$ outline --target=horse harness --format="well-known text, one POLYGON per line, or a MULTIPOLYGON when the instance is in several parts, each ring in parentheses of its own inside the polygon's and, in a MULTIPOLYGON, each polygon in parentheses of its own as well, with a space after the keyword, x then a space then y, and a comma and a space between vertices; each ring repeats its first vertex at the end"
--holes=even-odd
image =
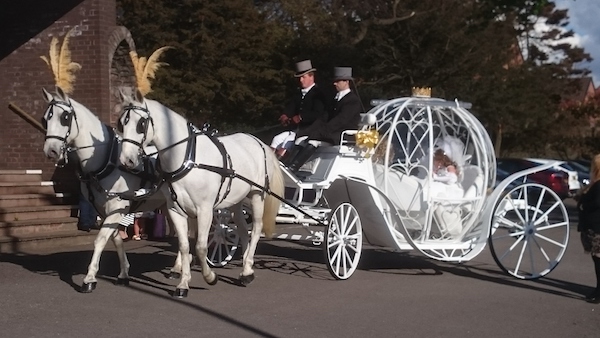
MULTIPOLYGON (((101 167, 97 170, 84 173, 80 165, 77 168, 77 175, 79 180, 83 183, 85 183, 88 190, 88 200, 94 205, 95 200, 92 189, 105 194, 110 198, 114 197, 112 193, 103 188, 100 182, 107 177, 116 169, 129 173, 141 179, 140 184, 140 188, 144 187, 149 183, 155 184, 157 180, 154 167, 149 157, 144 157, 141 171, 133 172, 120 165, 118 161, 119 153, 119 145, 120 141, 112 128, 106 126, 109 133, 109 143, 110 149, 101 167)), ((130 212, 139 208, 146 201, 142 200, 130 201, 129 208, 130 212)))
MULTIPOLYGON (((165 172, 161 169, 160 162, 160 155, 156 168, 159 175, 160 183, 155 187, 156 192, 165 181, 168 185, 171 198, 183 212, 190 216, 178 202, 178 197, 172 185, 175 182, 186 176, 191 170, 195 168, 207 170, 221 175, 221 182, 213 205, 215 206, 224 201, 230 192, 233 179, 238 178, 255 187, 272 194, 269 187, 269 181, 268 174, 265 169, 265 186, 260 185, 236 173, 233 167, 232 161, 224 146, 216 135, 218 131, 210 128, 210 124, 206 124, 200 130, 188 121, 187 126, 189 136, 157 152, 158 153, 163 152, 182 143, 187 142, 186 151, 182 165, 174 171, 170 172, 165 172), (198 136, 207 136, 219 151, 222 157, 223 163, 222 167, 199 163, 196 163, 196 148, 198 136), (226 180, 228 181, 224 192, 221 197, 221 192, 226 180)), ((123 142, 129 142, 139 147, 141 153, 146 137, 149 125, 154 126, 150 113, 146 107, 127 106, 124 111, 125 117, 124 125, 129 121, 129 115, 132 110, 136 113, 141 116, 136 127, 136 133, 143 134, 141 142, 129 139, 123 139, 123 142), (136 110, 142 110, 147 116, 140 115, 136 110)), ((121 132, 123 127, 119 118, 119 129, 121 132)), ((260 146, 264 154, 265 152, 264 147, 260 146)), ((264 157, 266 169, 266 153, 264 157)), ((254 137, 255 140, 260 144, 260 142, 254 137)))
POLYGON ((183 210, 177 201, 177 195, 173 188, 172 183, 184 178, 192 169, 196 168, 208 170, 216 173, 221 176, 221 182, 214 203, 215 206, 222 202, 229 195, 233 179, 236 175, 233 169, 231 157, 229 156, 220 140, 214 135, 218 132, 215 130, 209 130, 206 124, 202 130, 198 130, 192 123, 188 122, 187 126, 188 130, 188 134, 185 158, 181 166, 173 172, 166 172, 161 169, 160 160, 157 161, 157 170, 162 180, 168 184, 172 200, 177 203, 182 210, 183 210), (196 153, 197 137, 202 135, 207 136, 220 152, 223 162, 223 166, 221 167, 204 164, 196 163, 196 153), (219 199, 224 184, 227 179, 229 179, 224 193, 219 199))
MULTIPOLYGON (((81 182, 86 184, 88 191, 88 200, 96 209, 95 200, 92 189, 102 193, 106 193, 110 197, 111 194, 103 188, 100 182, 111 174, 116 167, 120 170, 128 171, 123 167, 118 165, 119 149, 118 150, 119 140, 111 127, 106 126, 109 134, 109 142, 100 145, 111 147, 100 169, 88 172, 84 172, 81 164, 76 167, 76 175, 81 182)), ((77 150, 95 146, 81 147, 75 148, 68 146, 68 139, 71 133, 72 124, 74 119, 79 131, 77 116, 70 102, 61 101, 53 99, 49 102, 49 106, 47 111, 41 119, 42 126, 47 130, 48 124, 48 120, 52 118, 54 114, 53 107, 57 107, 63 110, 59 118, 60 124, 68 129, 64 137, 57 135, 46 135, 44 139, 57 139, 63 142, 61 149, 64 161, 56 165, 62 168, 68 163, 69 155, 77 150), (45 118, 46 114, 49 117, 45 118)), ((143 166, 143 171, 131 173, 141 178, 141 187, 144 187, 147 183, 156 181, 154 170, 150 161, 146 159, 143 166)), ((130 210, 134 210, 144 203, 144 201, 132 201, 130 204, 130 210)))

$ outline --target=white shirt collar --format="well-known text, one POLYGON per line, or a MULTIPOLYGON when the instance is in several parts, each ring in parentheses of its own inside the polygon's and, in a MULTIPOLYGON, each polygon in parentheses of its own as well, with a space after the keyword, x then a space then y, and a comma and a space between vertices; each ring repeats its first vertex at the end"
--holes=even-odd
POLYGON ((312 85, 306 88, 301 89, 302 94, 303 96, 315 86, 314 82, 312 85))
POLYGON ((343 97, 349 93, 350 93, 350 89, 346 89, 341 91, 336 94, 336 100, 338 101, 342 99, 343 97))

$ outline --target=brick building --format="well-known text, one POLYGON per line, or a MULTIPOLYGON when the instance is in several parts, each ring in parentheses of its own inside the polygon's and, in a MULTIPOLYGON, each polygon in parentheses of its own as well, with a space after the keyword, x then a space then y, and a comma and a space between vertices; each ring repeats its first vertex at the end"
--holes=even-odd
POLYGON ((75 27, 70 39, 70 46, 73 61, 81 64, 82 68, 78 73, 72 98, 86 106, 106 123, 114 125, 117 115, 118 87, 132 82, 128 52, 135 48, 130 34, 126 28, 116 26, 116 0, 75 0, 53 1, 20 0, 5 2, 0 13, 0 68, 0 113, 1 125, 0 170, 23 169, 42 169, 44 179, 57 181, 70 187, 77 186, 71 171, 55 169, 54 163, 46 159, 42 151, 45 136, 9 108, 10 102, 39 121, 47 106, 42 94, 42 88, 54 91, 53 75, 40 56, 47 55, 52 37, 58 37, 61 41, 69 30, 75 27))

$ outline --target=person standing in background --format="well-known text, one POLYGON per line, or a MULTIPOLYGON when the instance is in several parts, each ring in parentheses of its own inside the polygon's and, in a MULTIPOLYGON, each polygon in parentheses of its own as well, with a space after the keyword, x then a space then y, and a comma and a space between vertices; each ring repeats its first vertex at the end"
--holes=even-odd
POLYGON ((93 229, 97 229, 97 219, 98 215, 95 208, 93 204, 89 202, 89 201, 80 190, 78 206, 79 207, 78 224, 77 223, 78 230, 89 232, 93 229))
POLYGON ((600 304, 600 154, 595 156, 592 160, 590 171, 590 182, 588 186, 582 190, 582 194, 577 198, 578 202, 579 219, 578 230, 581 234, 581 241, 583 246, 584 252, 590 254, 593 262, 596 280, 595 290, 584 298, 588 303, 600 304))

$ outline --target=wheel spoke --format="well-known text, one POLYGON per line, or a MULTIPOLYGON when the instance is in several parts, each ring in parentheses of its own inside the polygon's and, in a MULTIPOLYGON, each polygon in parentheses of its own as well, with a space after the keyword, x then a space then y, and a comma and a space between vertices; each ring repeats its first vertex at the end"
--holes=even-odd
POLYGON ((527 241, 523 241, 523 245, 518 259, 515 268, 514 273, 517 274, 518 274, 522 260, 525 250, 527 247, 527 241))
POLYGON ((516 239, 514 243, 508 248, 504 254, 499 257, 500 260, 502 261, 506 256, 508 254, 513 251, 514 248, 522 241, 523 237, 524 236, 520 236, 520 237, 516 239))
POLYGON ((542 227, 538 227, 537 226, 536 231, 541 231, 546 230, 559 227, 566 226, 570 223, 566 221, 564 222, 556 223, 554 224, 550 224, 542 227))
POLYGON ((535 271, 536 271, 535 267, 533 250, 533 245, 528 245, 528 249, 527 249, 529 253, 530 265, 531 269, 529 270, 533 273, 535 271))
POLYGON ((342 250, 342 258, 343 274, 344 276, 347 274, 348 268, 349 256, 346 250, 342 250))
POLYGON ((547 217, 555 208, 559 206, 559 203, 557 202, 550 207, 542 214, 540 216, 537 220, 538 221, 533 223, 536 225, 544 221, 547 217))
POLYGON ((536 233, 535 236, 546 241, 555 245, 561 248, 565 248, 566 247, 566 243, 564 244, 558 242, 554 240, 542 235, 538 233, 536 233))
POLYGON ((502 235, 494 237, 496 239, 510 238, 514 237, 521 236, 524 234, 524 231, 518 231, 520 232, 515 232, 509 233, 505 235, 502 235))
POLYGON ((549 257, 543 248, 539 243, 535 237, 532 238, 533 241, 539 249, 542 254, 548 263, 550 263, 550 259, 549 257))
POLYGON ((513 227, 520 229, 523 229, 523 227, 517 223, 502 216, 503 217, 499 217, 498 221, 504 221, 504 224, 502 225, 505 225, 513 227))

